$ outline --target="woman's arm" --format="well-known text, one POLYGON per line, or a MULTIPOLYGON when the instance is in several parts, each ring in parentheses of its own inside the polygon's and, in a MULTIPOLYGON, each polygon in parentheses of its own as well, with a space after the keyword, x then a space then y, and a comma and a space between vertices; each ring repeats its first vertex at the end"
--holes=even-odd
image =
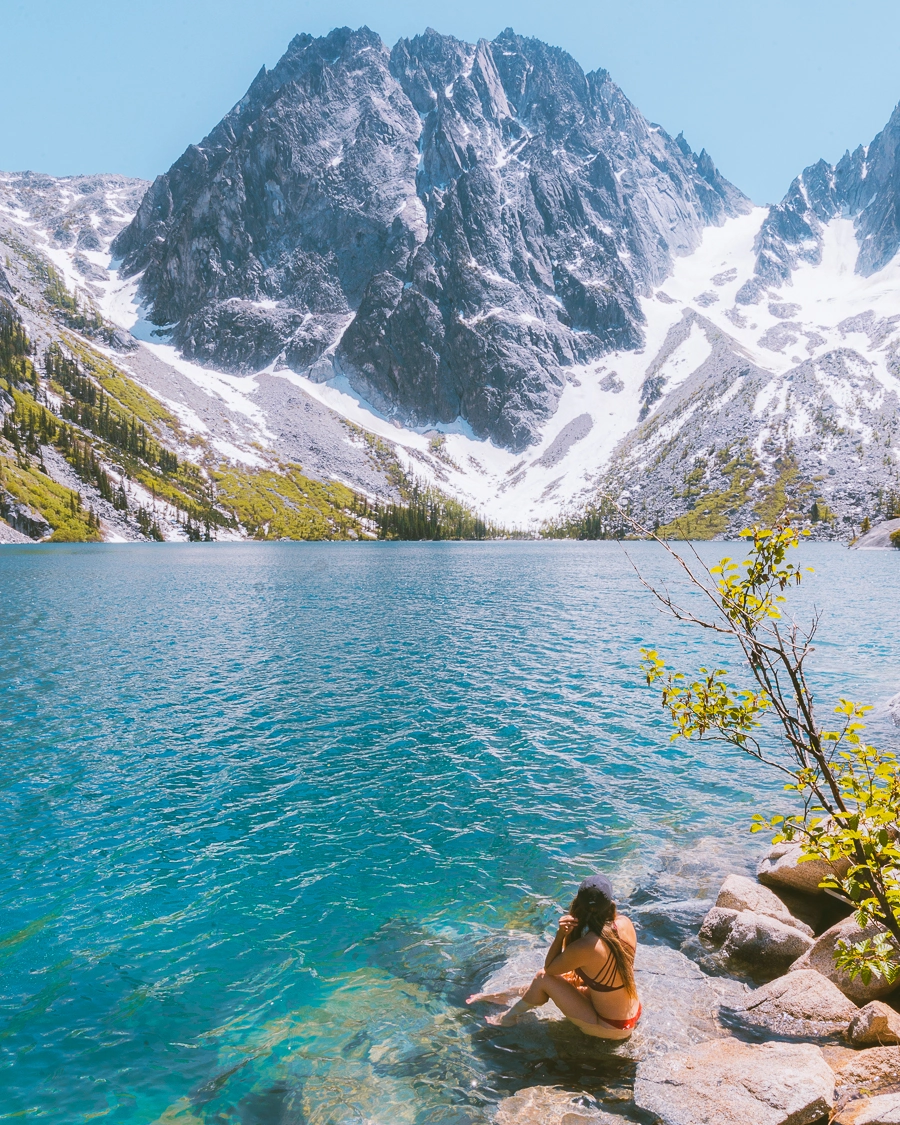
POLYGON ((565 940, 578 925, 577 921, 572 915, 563 915, 560 920, 559 927, 545 958, 544 968, 547 973, 554 976, 560 976, 579 967, 583 958, 583 950, 580 942, 576 942, 564 949, 565 940))

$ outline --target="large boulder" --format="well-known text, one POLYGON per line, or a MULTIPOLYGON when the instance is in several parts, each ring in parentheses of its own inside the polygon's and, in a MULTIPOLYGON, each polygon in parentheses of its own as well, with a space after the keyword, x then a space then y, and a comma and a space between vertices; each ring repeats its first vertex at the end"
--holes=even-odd
POLYGON ((857 1007, 829 980, 814 970, 802 970, 789 973, 749 993, 739 1005, 722 1006, 722 1016, 725 1021, 734 1025, 787 1038, 820 1038, 842 1034, 857 1012, 857 1007))
MULTIPOLYGON (((593 1050, 612 1050, 618 1057, 643 1058, 660 1051, 683 1047, 728 1034, 719 1022, 718 1013, 722 1003, 739 1005, 748 993, 747 985, 722 977, 709 976, 683 954, 669 947, 639 943, 635 964, 635 977, 644 1012, 642 1018, 630 1039, 623 1041, 590 1040, 593 1050)), ((479 987, 484 992, 509 992, 511 1001, 543 965, 547 943, 532 935, 511 934, 509 958, 479 987)), ((565 1021, 562 1013, 552 1001, 524 1017, 513 1031, 525 1049, 541 1028, 550 1033, 557 1021, 565 1021)), ((588 1038, 573 1025, 568 1025, 577 1037, 588 1038)))
POLYGON ((833 1118, 832 1125, 900 1125, 900 1092, 897 1092, 852 1101, 833 1118))
POLYGON ((663 1125, 809 1125, 829 1113, 834 1103, 834 1077, 816 1045, 780 1043, 747 1044, 730 1037, 655 1056, 638 1064, 633 1097, 637 1106, 655 1115, 663 1125))
POLYGON ((763 968, 787 968, 813 945, 812 931, 805 925, 802 930, 795 927, 803 923, 787 924, 774 917, 745 910, 738 911, 716 906, 706 916, 700 930, 700 938, 708 943, 720 946, 724 959, 738 959, 763 968))
POLYGON ((855 1045, 889 1045, 900 1044, 900 1013, 880 1001, 873 1001, 859 1009, 848 1027, 847 1036, 855 1045))
POLYGON ((864 1004, 887 996, 896 988, 896 984, 890 984, 882 978, 873 977, 866 985, 859 976, 854 981, 845 973, 837 968, 834 962, 834 952, 839 941, 843 940, 854 943, 867 938, 871 939, 884 932, 883 926, 873 924, 865 928, 860 928, 852 916, 825 931, 792 966, 792 970, 814 969, 834 983, 846 996, 858 1004, 864 1004))
POLYGON ((836 1090, 837 1097, 842 1101, 851 1098, 889 1091, 900 1090, 900 1046, 883 1046, 855 1052, 854 1056, 841 1065, 834 1067, 836 1090))
POLYGON ((748 911, 758 915, 770 916, 811 936, 815 936, 813 928, 792 913, 787 904, 770 888, 744 876, 729 874, 723 883, 716 900, 715 907, 739 912, 748 911))
POLYGON ((494 1118, 495 1125, 626 1125, 623 1117, 605 1112, 589 1094, 577 1093, 553 1086, 535 1086, 520 1090, 514 1095, 500 1101, 496 1108, 494 1118))
POLYGON ((828 874, 835 874, 842 878, 848 869, 848 864, 845 860, 833 865, 822 860, 801 861, 801 846, 798 841, 775 844, 758 865, 757 874, 760 883, 771 887, 813 894, 821 893, 820 883, 828 874))

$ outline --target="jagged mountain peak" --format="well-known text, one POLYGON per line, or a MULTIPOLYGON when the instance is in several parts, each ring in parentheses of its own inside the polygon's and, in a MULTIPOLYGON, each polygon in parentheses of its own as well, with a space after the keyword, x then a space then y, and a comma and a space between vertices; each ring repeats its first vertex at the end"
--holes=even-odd
POLYGON ((240 372, 280 364, 318 381, 342 377, 381 412, 415 426, 464 422, 478 435, 515 449, 526 447, 555 408, 569 367, 614 348, 640 345, 643 319, 638 299, 666 276, 675 257, 696 249, 704 226, 747 209, 745 197, 720 177, 706 154, 695 155, 644 119, 604 71, 585 73, 569 53, 507 29, 493 40, 469 44, 429 29, 388 49, 371 29, 339 28, 322 37, 296 36, 272 71, 262 70, 244 97, 200 145, 192 146, 150 189, 133 222, 114 244, 126 274, 142 273, 141 289, 155 323, 171 326, 175 343, 193 360, 240 372))
POLYGON ((900 107, 898 103, 886 125, 870 144, 847 151, 835 166, 822 159, 806 168, 792 183, 783 200, 771 208, 760 229, 756 245, 757 257, 755 278, 747 284, 737 299, 743 303, 756 303, 767 285, 778 286, 790 282, 793 271, 804 262, 814 265, 821 263, 824 229, 836 217, 853 220, 858 248, 855 270, 863 277, 871 276, 884 268, 900 250, 900 107))

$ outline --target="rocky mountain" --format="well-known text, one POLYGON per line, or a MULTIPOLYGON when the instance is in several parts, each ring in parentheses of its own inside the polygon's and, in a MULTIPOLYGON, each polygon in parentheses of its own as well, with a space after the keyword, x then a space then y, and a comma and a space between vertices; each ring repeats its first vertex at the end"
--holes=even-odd
POLYGON ((640 300, 669 274, 674 258, 696 250, 705 227, 749 210, 745 198, 719 175, 710 158, 646 121, 603 70, 585 74, 569 54, 508 30, 493 41, 468 44, 430 30, 389 50, 372 31, 343 29, 319 39, 300 34, 271 72, 263 68, 244 97, 205 140, 191 147, 148 191, 133 222, 114 241, 122 276, 140 275, 140 293, 154 324, 168 328, 172 341, 188 359, 234 373, 282 366, 320 382, 340 377, 379 411, 413 428, 464 422, 476 436, 519 452, 532 445, 558 405, 569 370, 618 349, 639 349, 645 332, 640 300))
MULTIPOLYGON (((722 246, 722 262, 732 268, 713 277, 709 289, 670 307, 681 317, 670 326, 642 381, 640 423, 621 443, 603 476, 603 488, 621 494, 645 520, 671 526, 676 533, 724 533, 757 518, 773 518, 784 508, 811 519, 818 534, 847 537, 866 515, 889 516, 900 507, 900 163, 900 106, 871 144, 847 153, 834 167, 820 160, 795 179, 782 202, 761 212, 754 228, 741 221, 732 224, 733 237, 722 246), (692 337, 699 347, 685 370, 674 371, 673 359, 692 337)), ((677 292, 674 276, 665 293, 677 292)))
POLYGON ((127 291, 110 268, 109 242, 132 219, 149 183, 118 176, 52 177, 27 172, 0 176, 0 542, 53 538, 70 541, 217 538, 350 538, 376 535, 364 498, 398 500, 403 473, 391 449, 281 379, 253 384, 265 408, 217 375, 183 364, 172 350, 150 337, 141 341, 127 291))
MULTIPOLYGON (((318 534, 365 533, 339 487, 371 500, 398 501, 402 480, 437 489, 504 526, 595 534, 612 497, 672 535, 724 536, 787 511, 819 537, 848 539, 863 523, 900 513, 900 270, 896 144, 900 110, 868 148, 805 170, 776 207, 754 207, 718 176, 710 160, 644 120, 604 72, 584 75, 568 55, 509 32, 475 47, 429 32, 390 50, 364 29, 297 39, 214 131, 151 185, 118 177, 0 176, 0 295, 27 331, 35 358, 55 343, 88 377, 139 405, 155 439, 178 457, 178 475, 163 482, 96 442, 97 456, 169 537, 184 537, 184 510, 218 495, 222 534, 309 534, 306 507, 316 495, 318 534), (163 483, 182 499, 162 502, 163 483)), ((41 464, 90 501, 112 537, 138 534, 87 479, 76 480, 48 446, 41 464)), ((37 362, 33 393, 58 414, 76 409, 37 362)))
POLYGON ((824 233, 830 221, 838 217, 852 220, 859 248, 854 271, 864 277, 872 276, 890 263, 900 248, 900 108, 898 104, 886 126, 868 146, 859 146, 852 154, 848 151, 834 167, 823 160, 805 170, 793 183, 783 201, 772 208, 762 225, 756 243, 757 258, 754 278, 746 284, 738 295, 739 303, 753 303, 766 284, 780 285, 790 281, 792 272, 802 261, 816 266, 821 263, 824 233))

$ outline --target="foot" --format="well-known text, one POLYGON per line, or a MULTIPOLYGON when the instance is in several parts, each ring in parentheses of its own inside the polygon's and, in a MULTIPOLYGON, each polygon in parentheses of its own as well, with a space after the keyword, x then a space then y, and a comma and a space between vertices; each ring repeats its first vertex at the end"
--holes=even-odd
POLYGON ((516 1024, 522 1016, 532 1009, 533 1005, 528 1004, 520 1000, 506 1011, 497 1015, 485 1017, 485 1022, 493 1026, 512 1026, 516 1024))
POLYGON ((490 1025, 495 1026, 512 1026, 518 1023, 520 1017, 520 1013, 514 1012, 513 1008, 502 1013, 485 1017, 485 1022, 490 1025))
POLYGON ((515 991, 507 991, 509 992, 491 993, 485 993, 485 992, 473 994, 466 999, 465 1004, 470 1005, 477 1003, 490 1003, 502 1005, 507 1005, 513 997, 521 995, 515 991))

